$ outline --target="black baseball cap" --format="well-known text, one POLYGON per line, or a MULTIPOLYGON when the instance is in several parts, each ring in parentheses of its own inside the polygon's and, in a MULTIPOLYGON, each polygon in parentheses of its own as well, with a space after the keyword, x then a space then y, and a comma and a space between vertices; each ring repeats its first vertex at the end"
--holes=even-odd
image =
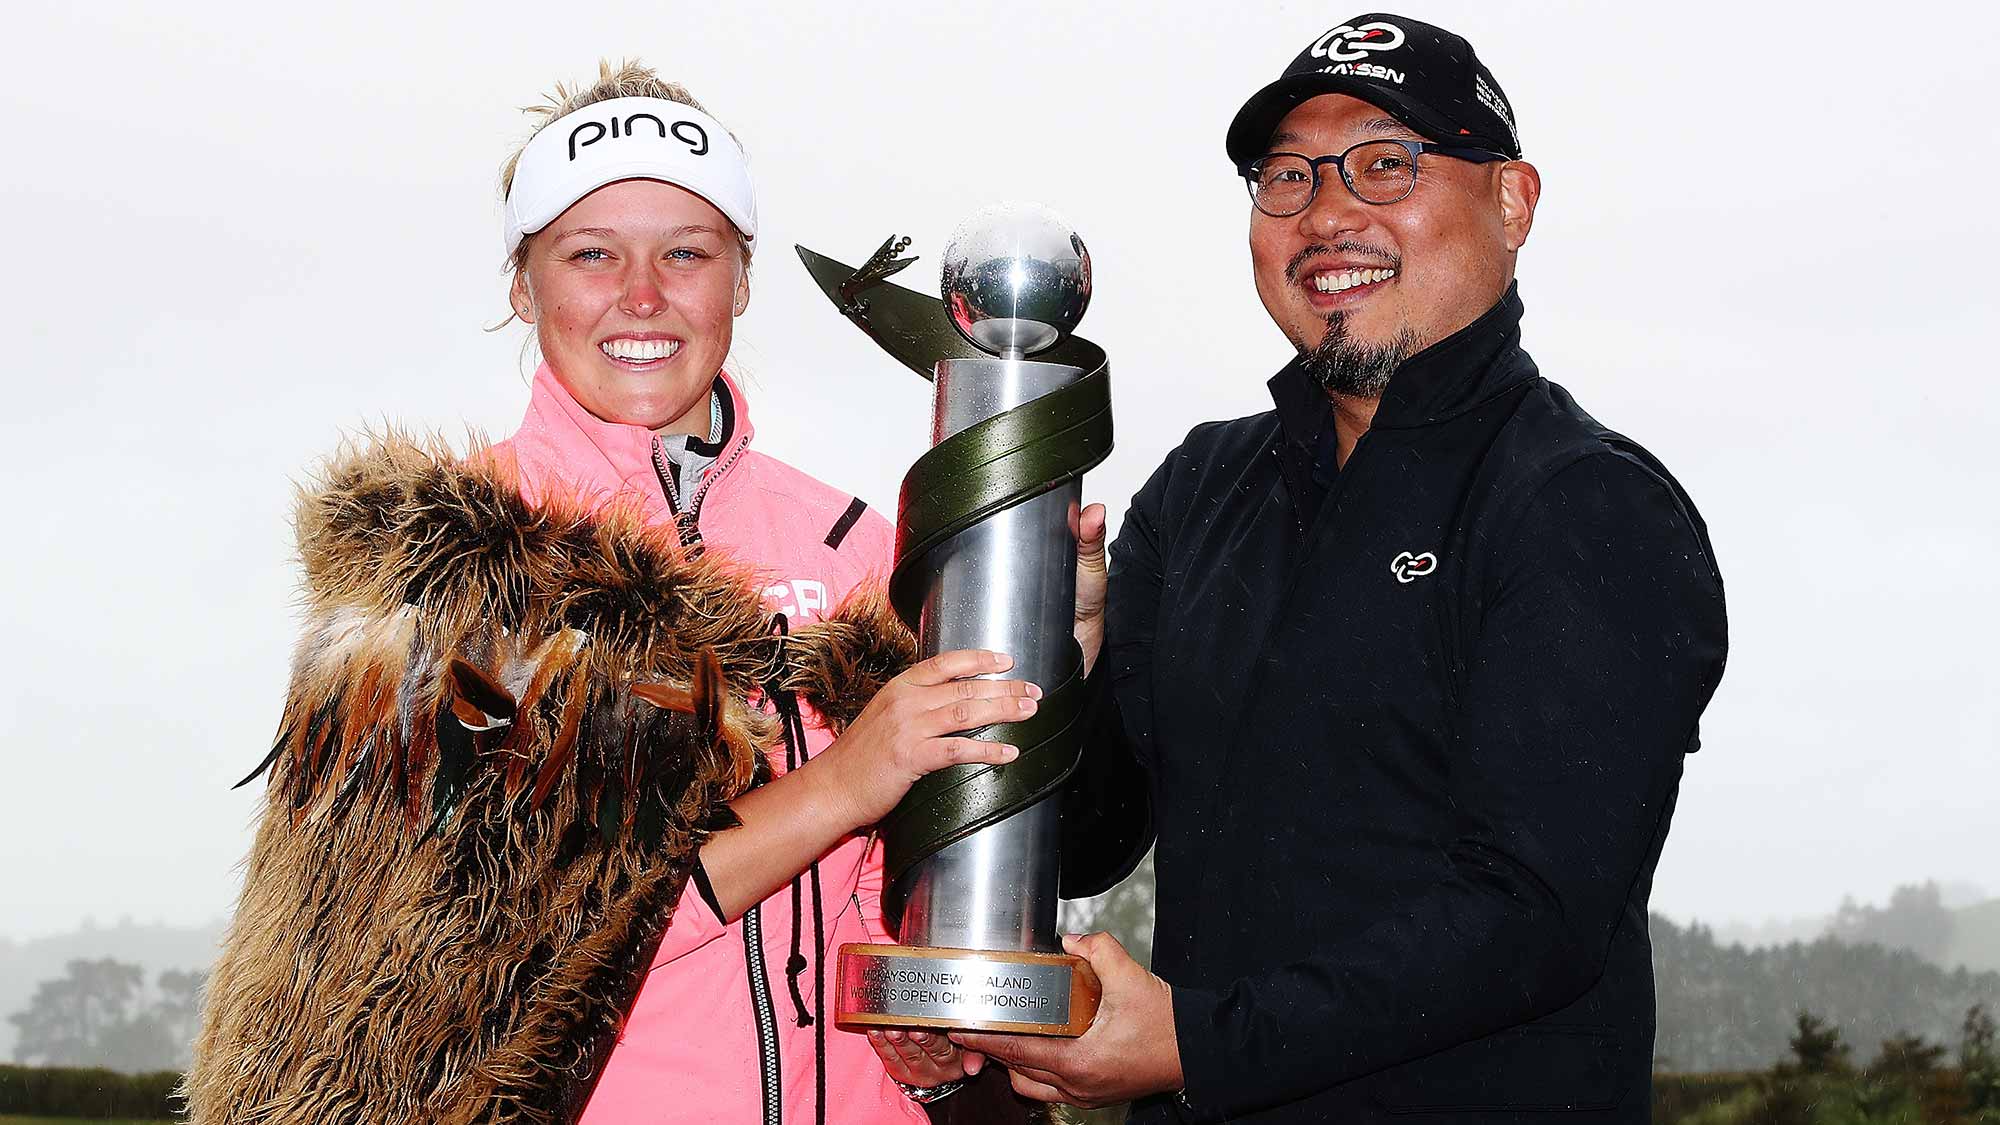
POLYGON ((1239 167, 1262 155, 1279 121, 1295 107, 1316 96, 1331 93, 1346 94, 1376 105, 1415 131, 1436 142, 1489 149, 1519 160, 1521 151, 1513 110, 1497 81, 1462 37, 1430 24, 1389 13, 1359 15, 1313 39, 1276 80, 1255 93, 1238 112, 1227 133, 1226 148, 1231 162, 1239 167))

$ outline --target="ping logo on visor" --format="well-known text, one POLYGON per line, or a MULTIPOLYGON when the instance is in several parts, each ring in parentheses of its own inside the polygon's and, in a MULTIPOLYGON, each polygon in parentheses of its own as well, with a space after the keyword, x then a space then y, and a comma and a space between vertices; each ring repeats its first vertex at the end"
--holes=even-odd
POLYGON ((607 137, 633 136, 639 122, 648 122, 658 129, 659 139, 666 139, 669 135, 687 144, 693 156, 707 155, 710 150, 707 130, 697 121, 683 119, 674 121, 671 127, 659 117, 647 112, 630 114, 622 120, 613 114, 607 122, 595 120, 581 122, 570 132, 568 140, 569 160, 576 161, 580 148, 597 143, 607 137), (594 135, 583 137, 587 130, 595 130, 594 135))
POLYGON ((510 257, 525 238, 545 228, 576 202, 598 188, 620 180, 649 179, 671 184, 700 196, 716 207, 749 241, 756 239, 756 206, 746 158, 726 127, 696 108, 661 98, 633 97, 606 100, 574 111, 540 129, 523 150, 505 205, 505 239, 510 257))

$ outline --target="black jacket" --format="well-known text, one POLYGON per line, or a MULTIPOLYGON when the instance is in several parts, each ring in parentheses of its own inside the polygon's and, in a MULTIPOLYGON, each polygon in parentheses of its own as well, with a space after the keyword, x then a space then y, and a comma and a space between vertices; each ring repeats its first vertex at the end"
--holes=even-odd
MULTIPOLYGON (((1276 411, 1195 428, 1135 497, 1114 545, 1104 659, 1121 732, 1150 777, 1158 882, 1154 969, 1174 987, 1176 1035, 1195 1116, 1267 1121, 1510 1119, 1521 1111, 1568 1110, 1564 1122, 1647 1121, 1654 1007, 1646 902, 1686 753, 1722 670, 1726 641, 1722 587, 1701 518, 1670 475, 1648 452, 1592 420, 1519 349, 1521 304, 1513 289, 1480 320, 1402 365, 1346 466, 1335 469, 1328 401, 1293 364, 1271 380, 1276 411)), ((1182 1107, 1163 1101, 1141 1106, 1137 1120, 1172 1119, 1182 1107)))

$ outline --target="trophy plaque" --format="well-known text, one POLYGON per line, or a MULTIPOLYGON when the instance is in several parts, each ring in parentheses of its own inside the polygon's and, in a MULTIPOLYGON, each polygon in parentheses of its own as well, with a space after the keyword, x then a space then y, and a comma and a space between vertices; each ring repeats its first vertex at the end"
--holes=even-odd
POLYGON ((906 475, 900 495, 890 601, 919 638, 923 656, 966 647, 1008 652, 1015 661, 1007 676, 1033 680, 1045 692, 1031 719, 967 733, 1019 746, 1020 756, 1005 765, 957 765, 921 778, 881 826, 888 860, 884 912, 901 945, 847 944, 839 950, 836 1025, 851 1030, 884 1027, 957 1029, 1074 1036, 1088 1028, 1102 990, 1086 961, 1062 952, 1056 933, 1061 788, 1081 754, 1082 661, 1074 636, 1076 522, 1082 474, 1102 461, 1111 447, 1108 374, 1102 349, 1072 334, 1090 299, 1090 263, 1083 242, 1044 208, 1015 204, 983 210, 961 226, 944 249, 940 301, 884 281, 915 259, 899 257, 909 242, 892 238, 858 270, 799 248, 809 270, 839 309, 900 361, 933 381, 932 447, 906 475))

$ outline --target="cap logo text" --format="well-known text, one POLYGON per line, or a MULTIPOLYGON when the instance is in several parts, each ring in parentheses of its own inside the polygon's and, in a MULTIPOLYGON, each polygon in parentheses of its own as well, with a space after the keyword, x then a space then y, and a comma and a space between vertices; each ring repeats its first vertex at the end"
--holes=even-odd
POLYGON ((1402 46, 1406 40, 1405 34, 1397 25, 1378 21, 1359 25, 1342 25, 1328 31, 1314 43, 1310 51, 1311 57, 1328 59, 1338 62, 1358 62, 1368 57, 1368 52, 1390 51, 1402 46))
POLYGON ((1494 87, 1488 83, 1483 75, 1475 74, 1475 95, 1478 101, 1502 120, 1509 131, 1514 147, 1517 151, 1521 148, 1520 137, 1511 111, 1504 99, 1494 87))
POLYGON ((1401 84, 1405 82, 1405 72, 1388 67, 1374 64, 1341 62, 1319 68, 1318 73, 1347 75, 1381 80, 1401 84))
POLYGON ((613 139, 635 135, 638 122, 649 122, 657 128, 660 140, 670 136, 688 146, 691 155, 704 157, 710 150, 708 134, 699 123, 689 120, 677 120, 670 126, 655 115, 648 113, 635 113, 621 119, 613 115, 607 122, 585 121, 574 127, 568 139, 569 161, 577 160, 580 149, 602 141, 608 137, 613 139), (579 142, 579 137, 591 129, 594 133, 579 142))

